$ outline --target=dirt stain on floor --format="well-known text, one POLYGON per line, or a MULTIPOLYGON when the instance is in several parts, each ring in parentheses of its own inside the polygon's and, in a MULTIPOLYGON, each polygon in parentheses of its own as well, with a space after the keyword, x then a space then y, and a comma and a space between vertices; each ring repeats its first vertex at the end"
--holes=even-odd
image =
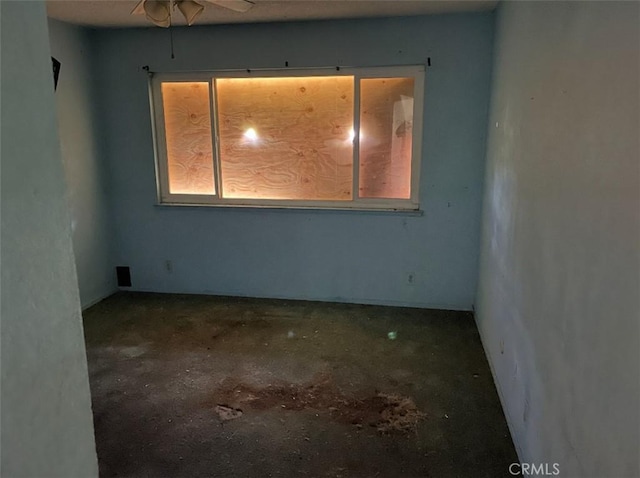
POLYGON ((293 411, 315 410, 320 411, 328 411, 331 419, 338 422, 351 424, 359 428, 366 426, 375 428, 378 432, 386 434, 402 434, 415 433, 419 421, 425 418, 425 414, 418 410, 412 398, 399 395, 377 392, 369 396, 357 397, 344 394, 336 385, 331 375, 323 373, 315 376, 310 382, 301 384, 278 384, 259 388, 227 379, 217 391, 210 402, 206 401, 205 406, 226 407, 242 410, 254 410, 279 409, 293 411))

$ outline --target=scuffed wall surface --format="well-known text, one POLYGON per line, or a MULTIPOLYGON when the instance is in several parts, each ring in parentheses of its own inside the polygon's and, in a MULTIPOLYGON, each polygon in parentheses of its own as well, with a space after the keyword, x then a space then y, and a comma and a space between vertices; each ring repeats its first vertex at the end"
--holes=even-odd
POLYGON ((114 267, 111 250, 112 231, 108 201, 108 180, 106 166, 99 156, 100 129, 93 110, 95 102, 92 63, 97 60, 92 49, 91 31, 49 19, 49 35, 52 55, 61 62, 61 70, 55 95, 56 99, 58 126, 62 156, 65 172, 72 223, 74 252, 82 307, 87 307, 116 291, 114 267))
POLYGON ((477 319, 517 448, 523 461, 558 463, 563 477, 638 477, 640 386, 639 352, 640 184, 638 135, 639 81, 639 5, 635 3, 595 2, 506 2, 500 6, 496 30, 495 59, 488 145, 477 319))
POLYGON ((0 474, 4 477, 43 477, 86 478, 98 475, 87 368, 74 261, 72 251, 70 222, 65 195, 64 177, 57 137, 51 63, 44 2, 4 2, 0 3, 2 58, 1 163, 1 383, 1 416, 2 430, 0 474))
POLYGON ((481 203, 493 31, 492 13, 385 19, 181 28, 174 29, 175 59, 170 58, 168 31, 156 28, 102 31, 97 35, 97 54, 100 58, 99 106, 104 120, 105 150, 112 178, 111 193, 117 236, 115 240, 116 262, 131 266, 133 289, 166 292, 182 292, 405 305, 469 310, 473 305, 476 287, 481 203), (285 67, 286 60, 292 68, 342 65, 365 66, 424 64, 430 56, 432 66, 427 68, 420 198, 423 215, 328 211, 157 207, 154 162, 145 65, 156 71, 285 67))

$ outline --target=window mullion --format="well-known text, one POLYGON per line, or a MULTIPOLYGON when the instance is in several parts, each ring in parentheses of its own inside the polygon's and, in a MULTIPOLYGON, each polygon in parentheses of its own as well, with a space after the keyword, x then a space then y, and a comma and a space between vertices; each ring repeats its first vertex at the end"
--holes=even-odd
POLYGON ((359 198, 359 153, 360 137, 359 133, 360 127, 360 75, 354 75, 354 100, 353 137, 353 187, 352 200, 357 201, 359 198))
POLYGON ((213 157, 214 178, 216 195, 219 199, 223 197, 221 174, 220 149, 219 147, 218 110, 217 99, 216 82, 216 78, 212 78, 209 80, 210 84, 210 111, 213 148, 212 147, 213 157))
POLYGON ((154 120, 152 127, 153 142, 156 161, 156 176, 158 184, 158 197, 161 203, 169 197, 168 159, 166 141, 164 107, 163 107, 161 83, 153 74, 149 74, 149 89, 151 110, 151 114, 154 120))

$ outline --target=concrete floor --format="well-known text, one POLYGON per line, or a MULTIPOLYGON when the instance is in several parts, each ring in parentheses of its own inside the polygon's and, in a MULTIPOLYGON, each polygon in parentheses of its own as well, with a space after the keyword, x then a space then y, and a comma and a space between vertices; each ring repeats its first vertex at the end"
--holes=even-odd
POLYGON ((84 318, 98 456, 101 477, 494 477, 509 476, 508 465, 517 459, 471 313, 446 311, 323 303, 120 292, 85 311, 84 318))

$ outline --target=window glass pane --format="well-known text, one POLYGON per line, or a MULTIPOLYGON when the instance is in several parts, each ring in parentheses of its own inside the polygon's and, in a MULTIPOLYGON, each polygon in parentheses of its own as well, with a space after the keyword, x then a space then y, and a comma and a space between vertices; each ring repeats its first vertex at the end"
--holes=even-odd
POLYGON ((293 199, 316 200, 350 200, 352 196, 353 157, 353 76, 333 77, 229 78, 216 80, 222 184, 222 195, 227 198, 293 199))
POLYGON ((200 194, 211 195, 215 194, 211 130, 209 91, 209 84, 205 82, 164 82, 161 86, 164 112, 168 165, 169 192, 173 194, 200 194))
POLYGON ((361 80, 360 87, 361 104, 359 144, 359 196, 367 198, 387 198, 410 199, 411 172, 414 78, 372 78, 361 80))

